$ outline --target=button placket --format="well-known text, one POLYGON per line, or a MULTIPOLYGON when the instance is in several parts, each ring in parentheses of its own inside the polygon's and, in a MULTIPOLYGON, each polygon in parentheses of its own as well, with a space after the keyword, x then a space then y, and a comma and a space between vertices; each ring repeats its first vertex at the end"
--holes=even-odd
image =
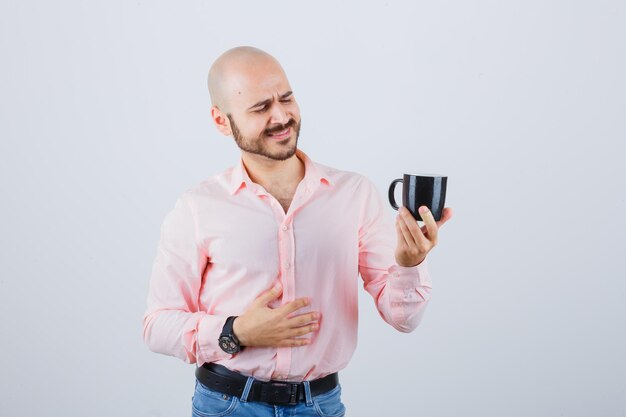
MULTIPOLYGON (((279 262, 283 284, 283 304, 294 300, 296 295, 295 290, 295 236, 293 223, 295 214, 307 201, 310 197, 311 193, 309 188, 304 181, 299 184, 287 213, 281 212, 280 220, 278 224, 279 262)), ((287 379, 291 366, 292 348, 288 347, 277 348, 276 367, 274 373, 277 378, 287 379)))
POLYGON ((283 301, 288 302, 295 299, 295 283, 293 275, 293 263, 294 243, 293 228, 290 227, 292 220, 292 216, 288 216, 284 219, 280 234, 282 235, 282 239, 280 240, 281 264, 283 279, 285 286, 283 293, 283 301))
MULTIPOLYGON (((293 266, 294 240, 291 214, 284 215, 284 211, 277 228, 279 251, 279 266, 281 273, 283 288, 282 304, 284 304, 294 300, 295 296, 295 284, 293 272, 293 266)), ((291 367, 291 347, 278 347, 277 351, 275 375, 275 379, 286 378, 291 367)))

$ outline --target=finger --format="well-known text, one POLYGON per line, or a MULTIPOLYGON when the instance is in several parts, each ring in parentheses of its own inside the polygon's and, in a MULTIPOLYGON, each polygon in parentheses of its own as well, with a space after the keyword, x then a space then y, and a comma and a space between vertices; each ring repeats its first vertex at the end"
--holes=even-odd
POLYGON ((395 223, 397 234, 397 242, 399 247, 407 247, 408 245, 404 232, 402 231, 401 222, 400 216, 398 216, 395 223))
POLYGON ((310 339, 302 338, 291 338, 289 339, 285 339, 281 341, 277 344, 277 347, 295 347, 308 345, 312 342, 311 341, 310 339))
POLYGON ((403 243, 405 247, 411 247, 416 245, 415 241, 404 220, 400 214, 397 220, 397 227, 401 236, 402 236, 403 243))
POLYGON ((307 325, 295 328, 290 330, 287 334, 288 338, 292 338, 305 335, 313 332, 319 329, 319 324, 317 323, 312 323, 307 325))
POLYGON ((255 302, 258 306, 266 306, 272 301, 278 298, 282 293, 282 285, 278 282, 273 288, 265 292, 258 296, 255 302))
POLYGON ((292 301, 287 303, 279 308, 280 313, 285 316, 286 316, 300 309, 310 305, 310 300, 308 297, 304 297, 292 301))
POLYGON ((415 245, 424 250, 427 250, 429 248, 430 244, 419 226, 417 222, 410 212, 407 209, 402 215, 402 220, 410 234, 413 245, 409 245, 411 246, 415 245))
POLYGON ((320 316, 318 312, 312 312, 295 316, 289 319, 287 324, 291 328, 295 327, 299 327, 312 322, 317 322, 320 316))
POLYGON ((435 221, 431 211, 429 210, 427 206, 421 206, 419 209, 419 213, 424 221, 426 228, 428 232, 428 238, 433 244, 437 244, 438 232, 438 227, 436 221, 435 221))
POLYGON ((441 219, 437 222, 438 228, 452 218, 453 212, 452 208, 444 208, 443 210, 441 219))

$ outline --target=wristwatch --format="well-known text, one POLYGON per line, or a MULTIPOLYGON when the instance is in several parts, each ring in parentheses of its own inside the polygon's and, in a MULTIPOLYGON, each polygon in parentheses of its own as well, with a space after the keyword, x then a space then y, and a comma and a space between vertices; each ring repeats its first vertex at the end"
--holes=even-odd
POLYGON ((227 319, 223 327, 222 331, 218 340, 220 348, 225 352, 231 354, 235 354, 243 349, 239 341, 234 334, 233 329, 233 321, 239 316, 231 316, 227 318, 227 319))

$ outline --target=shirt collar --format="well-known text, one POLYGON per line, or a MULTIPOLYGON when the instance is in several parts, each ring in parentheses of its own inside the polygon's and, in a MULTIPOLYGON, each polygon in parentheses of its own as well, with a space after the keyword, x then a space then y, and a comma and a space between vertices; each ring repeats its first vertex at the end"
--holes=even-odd
MULTIPOLYGON (((296 151, 296 156, 304 163, 305 173, 303 180, 308 188, 312 190, 318 187, 320 183, 324 183, 328 185, 332 185, 328 172, 320 165, 314 162, 303 152, 298 148, 296 151)), ((229 188, 231 195, 236 194, 241 188, 246 187, 254 190, 258 187, 250 178, 241 158, 232 169, 231 179, 229 188)))

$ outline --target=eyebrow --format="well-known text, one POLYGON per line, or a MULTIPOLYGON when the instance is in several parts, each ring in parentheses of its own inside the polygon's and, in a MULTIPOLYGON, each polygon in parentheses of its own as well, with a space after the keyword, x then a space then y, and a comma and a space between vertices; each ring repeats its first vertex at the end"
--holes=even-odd
MULTIPOLYGON (((250 107, 249 108, 248 110, 254 109, 254 108, 267 105, 273 101, 273 98, 264 100, 258 102, 250 107)), ((287 91, 287 92, 279 96, 279 100, 285 99, 286 98, 293 94, 293 92, 291 91, 287 91)))

